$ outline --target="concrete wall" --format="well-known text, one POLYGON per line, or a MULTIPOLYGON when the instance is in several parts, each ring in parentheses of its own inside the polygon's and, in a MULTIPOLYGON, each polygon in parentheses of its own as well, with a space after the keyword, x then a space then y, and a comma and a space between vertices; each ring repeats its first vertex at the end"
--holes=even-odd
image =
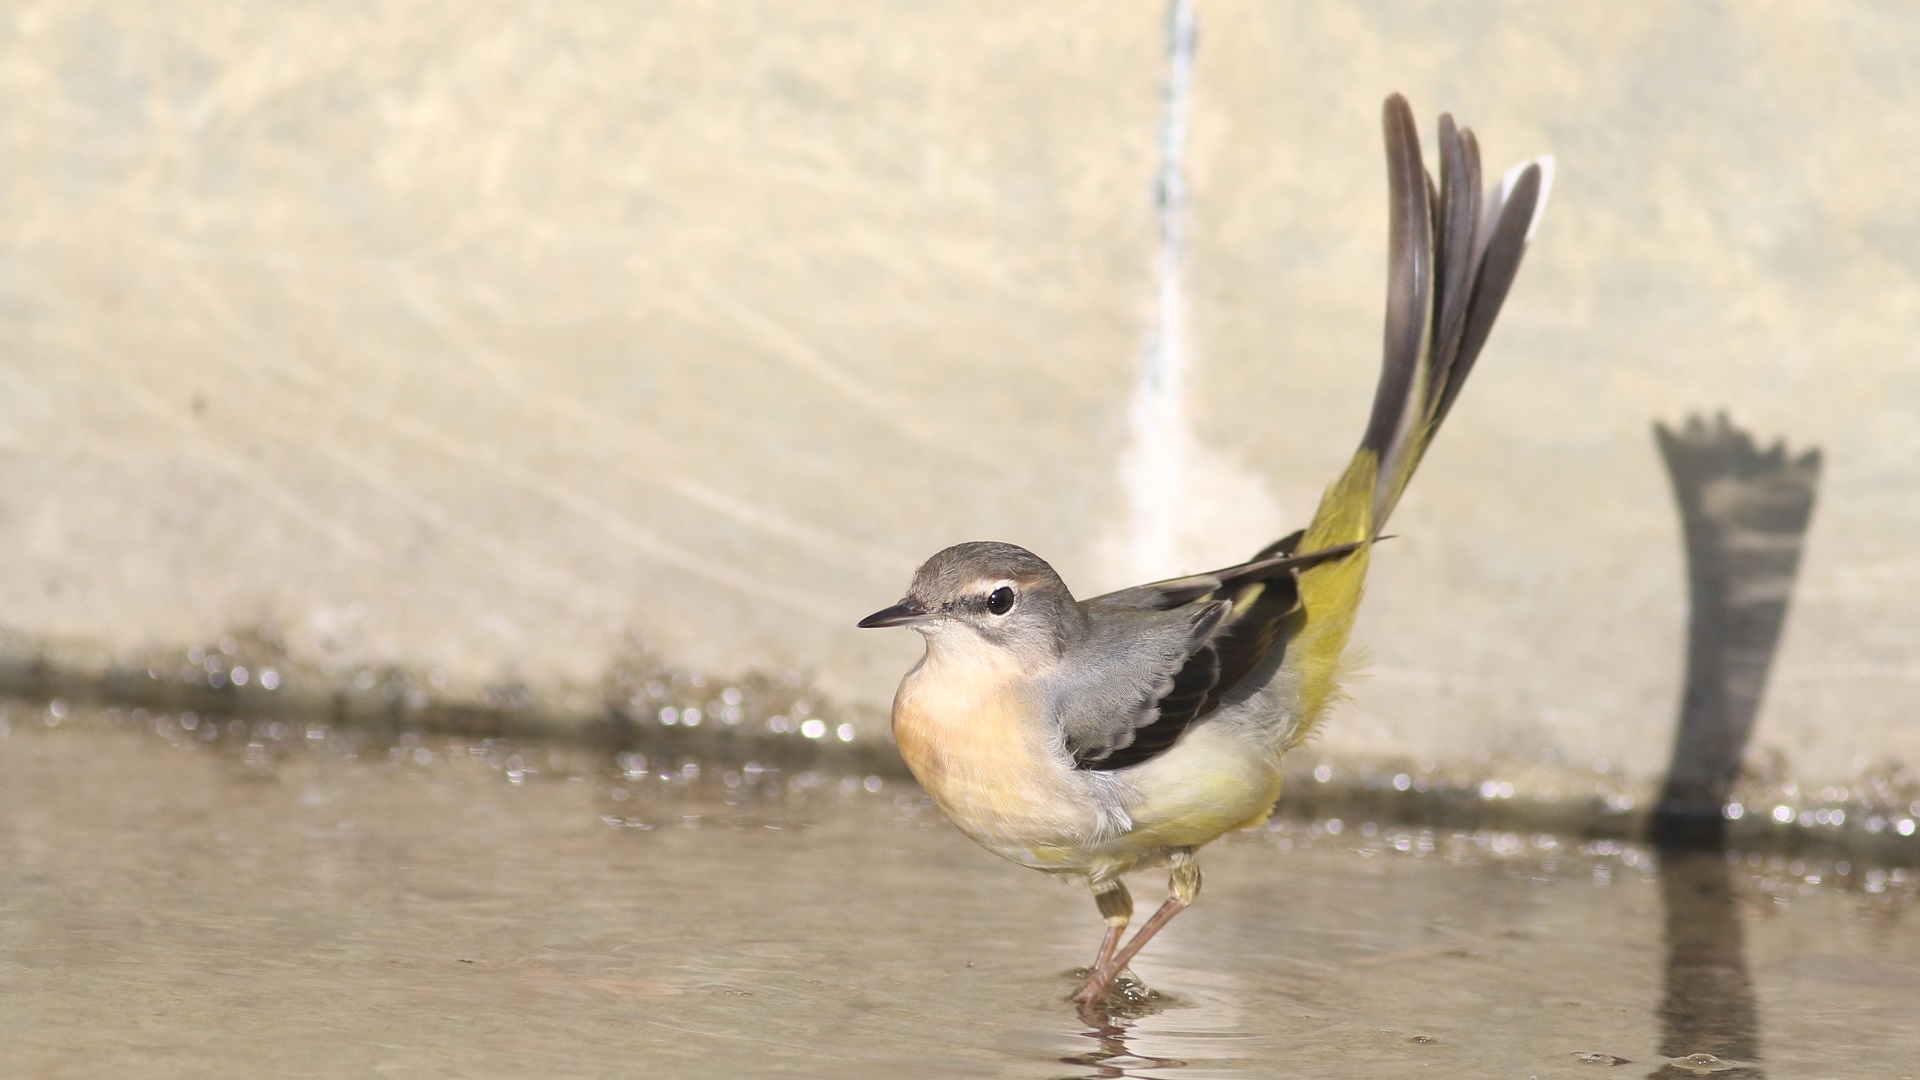
MULTIPOLYGON (((0 622, 14 651, 58 647, 133 658, 262 627, 303 664, 344 673, 372 663, 434 674, 446 694, 511 680, 550 696, 594 683, 635 638, 695 670, 800 670, 870 717, 919 650, 912 634, 856 632, 853 620, 897 598, 919 558, 962 538, 1010 539, 1046 555, 1083 595, 1126 583, 1128 400, 1155 320, 1154 180, 1168 57, 1162 4, 503 4, 426 0, 356 7, 195 3, 27 3, 0 18, 0 622)), ((1756 751, 1811 779, 1920 759, 1920 618, 1920 200, 1920 14, 1898 4, 1200 3, 1188 160, 1189 417, 1206 462, 1194 508, 1211 526, 1154 576, 1235 560, 1305 517, 1360 435, 1377 361, 1385 242, 1379 99, 1402 90, 1428 125, 1445 108, 1476 128, 1491 166, 1550 151, 1560 163, 1551 208, 1480 369, 1396 518, 1360 630, 1374 664, 1324 739, 1330 753, 1464 758, 1486 748, 1654 770, 1664 760, 1679 692, 1685 607, 1678 525, 1648 425, 1723 406, 1758 433, 1825 449, 1825 483, 1756 751)))

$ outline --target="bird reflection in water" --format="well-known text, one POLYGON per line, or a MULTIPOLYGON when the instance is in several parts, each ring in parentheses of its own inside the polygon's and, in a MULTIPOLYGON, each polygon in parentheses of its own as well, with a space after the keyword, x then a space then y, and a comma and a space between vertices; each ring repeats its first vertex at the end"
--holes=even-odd
POLYGON ((1136 1070, 1182 1068, 1188 1063, 1177 1059, 1152 1057, 1133 1053, 1127 1044, 1127 1029, 1112 1019, 1089 1019, 1089 1028, 1080 1035, 1097 1042, 1097 1048, 1080 1054, 1069 1055, 1060 1059, 1063 1064, 1085 1068, 1090 1071, 1070 1075, 1072 1080, 1112 1080, 1140 1075, 1136 1070))

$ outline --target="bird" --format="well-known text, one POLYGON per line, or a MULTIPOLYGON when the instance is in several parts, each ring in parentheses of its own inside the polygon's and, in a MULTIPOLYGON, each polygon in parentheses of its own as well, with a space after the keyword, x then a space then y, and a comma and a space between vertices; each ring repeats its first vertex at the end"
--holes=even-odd
POLYGON ((1374 544, 1483 347, 1544 207, 1552 158, 1522 162, 1483 192, 1478 145, 1471 131, 1440 116, 1437 185, 1423 164, 1419 134, 1408 102, 1395 92, 1382 107, 1389 185, 1389 261, 1383 361, 1369 420, 1355 455, 1326 491, 1309 524, 1237 565, 1078 600, 1047 561, 1014 544, 978 540, 947 547, 919 565, 902 600, 857 622, 861 628, 910 627, 923 637, 925 652, 897 687, 890 721, 897 750, 924 791, 960 831, 993 853, 1035 870, 1086 880, 1105 927, 1092 965, 1071 999, 1085 1011, 1098 1008, 1141 948, 1201 892, 1197 850, 1226 833, 1264 824, 1281 794, 1283 755, 1312 736, 1340 694, 1346 649, 1374 544), (1168 897, 1123 947, 1134 906, 1122 874, 1166 865, 1168 897))

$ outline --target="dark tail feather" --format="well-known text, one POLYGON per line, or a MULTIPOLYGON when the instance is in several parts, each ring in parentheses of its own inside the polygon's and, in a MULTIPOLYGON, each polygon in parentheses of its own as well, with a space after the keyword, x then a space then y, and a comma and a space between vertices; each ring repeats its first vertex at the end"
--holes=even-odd
POLYGON ((1390 246, 1388 295, 1382 373, 1362 450, 1373 450, 1378 462, 1372 521, 1375 532, 1383 526, 1439 423, 1449 411, 1490 332, 1494 320, 1518 269, 1544 190, 1540 163, 1526 163, 1483 199, 1479 151, 1473 135, 1444 114, 1440 122, 1440 180, 1437 188, 1424 167, 1417 130, 1406 99, 1395 93, 1386 100, 1383 116, 1390 188, 1390 246))

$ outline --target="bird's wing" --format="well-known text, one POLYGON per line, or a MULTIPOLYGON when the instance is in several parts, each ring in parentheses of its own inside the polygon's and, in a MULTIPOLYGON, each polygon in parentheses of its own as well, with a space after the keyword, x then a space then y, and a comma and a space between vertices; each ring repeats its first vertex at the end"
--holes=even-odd
POLYGON ((1049 712, 1076 767, 1113 770, 1167 748, 1205 708, 1207 696, 1218 682, 1218 654, 1210 642, 1232 606, 1224 600, 1197 598, 1160 610, 1127 601, 1112 607, 1095 600, 1086 602, 1090 633, 1069 653, 1048 685, 1049 712))
POLYGON ((1282 621, 1299 605, 1295 576, 1301 568, 1340 557, 1355 549, 1355 544, 1296 556, 1297 533, 1265 549, 1255 560, 1218 571, 1141 586, 1084 601, 1090 631, 1050 686, 1051 712, 1057 718, 1065 745, 1078 768, 1110 771, 1142 762, 1169 748, 1192 723, 1211 712, 1225 694, 1260 662, 1280 640, 1282 621))

